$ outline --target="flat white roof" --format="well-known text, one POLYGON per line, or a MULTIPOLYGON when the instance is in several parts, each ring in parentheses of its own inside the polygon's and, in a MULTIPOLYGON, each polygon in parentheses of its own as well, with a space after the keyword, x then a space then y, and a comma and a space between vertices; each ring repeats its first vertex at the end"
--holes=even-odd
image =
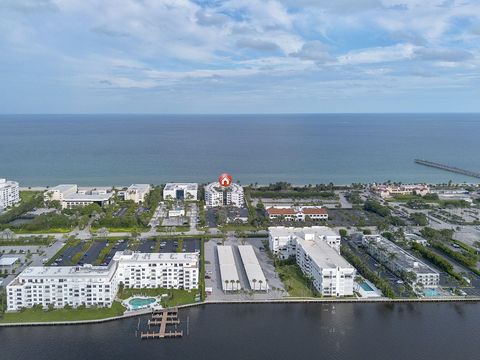
POLYGON ((19 183, 15 181, 7 180, 4 178, 0 178, 0 188, 4 188, 14 186, 18 186, 19 184, 19 183))
POLYGON ((253 248, 251 245, 239 245, 238 248, 243 264, 247 277, 249 281, 250 288, 254 290, 268 290, 268 285, 265 277, 253 248))
POLYGON ((65 197, 64 196, 64 201, 82 201, 86 202, 93 201, 105 201, 109 200, 112 196, 112 193, 100 194, 85 194, 73 193, 75 194, 70 194, 65 197))
POLYGON ((8 257, 4 256, 0 258, 0 266, 10 266, 14 264, 19 258, 17 257, 8 257))
POLYGON ((136 190, 140 192, 145 192, 149 190, 150 190, 151 186, 150 184, 133 184, 129 186, 127 190, 136 190))
POLYGON ((138 263, 155 261, 162 262, 190 262, 199 260, 199 253, 143 253, 127 251, 119 251, 114 254, 113 260, 123 262, 129 262, 129 261, 138 263))
POLYGON ((196 183, 167 183, 164 188, 164 190, 174 190, 178 189, 191 190, 197 190, 198 188, 198 184, 196 183))
POLYGON ((225 281, 230 281, 232 280, 236 282, 239 278, 234 258, 233 251, 231 246, 216 246, 218 255, 220 271, 222 284, 222 288, 226 289, 225 288, 225 281))
POLYGON ((53 278, 86 277, 101 277, 110 276, 114 273, 116 266, 112 264, 108 266, 93 266, 89 265, 83 266, 36 266, 28 267, 20 273, 19 278, 53 278))
POLYGON ((77 187, 77 185, 75 184, 61 184, 51 188, 46 189, 48 190, 46 191, 55 191, 64 192, 72 189, 72 187, 77 187))
POLYGON ((346 260, 324 241, 316 239, 314 240, 306 240, 302 238, 297 238, 297 246, 301 246, 304 250, 317 265, 323 269, 340 267, 339 268, 353 268, 353 266, 346 261, 346 260))
POLYGON ((295 236, 303 238, 305 237, 305 234, 313 234, 318 237, 329 236, 339 236, 335 231, 328 227, 324 226, 300 227, 289 227, 280 226, 276 227, 269 227, 268 230, 272 237, 289 236, 295 236))

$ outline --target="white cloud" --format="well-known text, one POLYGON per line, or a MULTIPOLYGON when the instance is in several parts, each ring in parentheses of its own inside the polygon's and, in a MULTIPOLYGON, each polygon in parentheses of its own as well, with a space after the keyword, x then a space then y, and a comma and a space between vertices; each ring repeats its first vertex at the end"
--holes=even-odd
POLYGON ((415 57, 415 52, 416 46, 409 44, 400 44, 392 46, 384 47, 379 47, 356 51, 353 51, 338 57, 338 63, 341 65, 350 65, 367 64, 398 61, 411 59, 415 57))

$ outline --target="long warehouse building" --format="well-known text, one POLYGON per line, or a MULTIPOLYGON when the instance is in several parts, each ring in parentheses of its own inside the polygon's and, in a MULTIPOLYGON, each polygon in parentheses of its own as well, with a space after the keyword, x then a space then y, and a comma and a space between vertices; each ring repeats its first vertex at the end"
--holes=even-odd
POLYGON ((259 263, 256 255, 251 245, 239 245, 238 248, 242 261, 249 283, 250 288, 255 291, 268 291, 269 287, 262 269, 259 263))
POLYGON ((222 287, 223 291, 236 291, 241 289, 240 281, 235 263, 232 247, 230 246, 217 246, 217 252, 218 256, 222 287))

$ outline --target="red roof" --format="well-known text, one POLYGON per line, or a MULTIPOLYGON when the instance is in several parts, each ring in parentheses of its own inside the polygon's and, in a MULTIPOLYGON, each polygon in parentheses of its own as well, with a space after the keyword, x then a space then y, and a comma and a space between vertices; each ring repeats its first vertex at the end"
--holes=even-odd
POLYGON ((324 208, 303 208, 303 213, 306 215, 312 215, 327 214, 327 210, 324 208))
POLYGON ((296 213, 296 211, 294 209, 290 208, 277 208, 271 207, 267 209, 268 214, 271 215, 295 215, 296 213))

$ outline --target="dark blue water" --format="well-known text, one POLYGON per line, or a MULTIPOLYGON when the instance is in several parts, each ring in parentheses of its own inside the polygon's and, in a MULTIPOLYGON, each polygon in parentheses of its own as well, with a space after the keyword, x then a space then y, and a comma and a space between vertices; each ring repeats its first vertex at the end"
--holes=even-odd
POLYGON ((19 180, 24 185, 47 185, 70 182, 86 185, 129 184, 134 182, 159 183, 170 181, 214 181, 220 172, 227 171, 243 183, 267 183, 275 181, 288 181, 294 183, 343 183, 393 180, 407 182, 419 182, 476 181, 470 178, 413 164, 414 158, 423 158, 473 170, 480 171, 480 115, 443 114, 419 115, 341 115, 197 115, 170 116, 166 115, 0 115, 0 176, 19 180))
MULTIPOLYGON (((0 328, 0 359, 5 360, 22 360, 26 359, 45 360, 59 359, 80 360, 126 359, 237 360, 248 360, 252 359, 271 360, 319 359, 338 360, 362 359, 375 360, 453 360, 458 359, 473 360, 479 358, 480 316, 480 304, 347 304, 271 305, 212 305, 181 311, 180 316, 184 327, 189 316, 189 335, 181 339, 159 340, 141 340, 135 337, 138 318, 93 325, 54 327, 0 328)), ((141 326, 145 326, 146 318, 142 318, 141 326)))

